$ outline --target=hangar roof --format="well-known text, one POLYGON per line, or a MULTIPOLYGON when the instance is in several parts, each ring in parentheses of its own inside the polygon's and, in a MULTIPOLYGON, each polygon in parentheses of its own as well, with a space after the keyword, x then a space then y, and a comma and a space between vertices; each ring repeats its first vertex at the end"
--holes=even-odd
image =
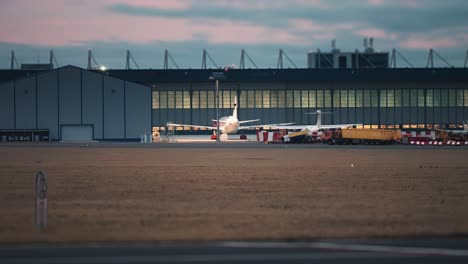
MULTIPOLYGON (((468 68, 388 68, 384 69, 230 69, 226 71, 222 69, 171 69, 167 70, 159 69, 129 70, 106 70, 105 74, 112 77, 137 83, 146 84, 156 83, 193 82, 208 82, 211 75, 215 72, 224 72, 228 82, 270 82, 279 81, 302 82, 336 82, 345 81, 368 82, 406 82, 410 81, 423 82, 431 82, 435 81, 448 82, 468 82, 468 68)), ((3 82, 39 73, 41 71, 21 70, 0 70, 0 83, 3 82)), ((96 72, 103 73, 99 70, 92 70, 96 72)))

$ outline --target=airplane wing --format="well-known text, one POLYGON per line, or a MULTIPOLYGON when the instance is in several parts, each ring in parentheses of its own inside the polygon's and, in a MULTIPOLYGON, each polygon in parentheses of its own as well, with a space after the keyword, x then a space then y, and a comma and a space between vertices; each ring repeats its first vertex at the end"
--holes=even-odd
POLYGON ((185 127, 198 128, 202 128, 210 130, 215 130, 218 128, 215 126, 197 125, 185 124, 179 124, 171 123, 167 123, 167 126, 170 127, 185 127))
POLYGON ((308 126, 306 125, 288 125, 294 123, 290 123, 288 124, 272 124, 270 127, 273 129, 278 129, 295 130, 301 130, 306 128, 308 126))
POLYGON ((342 128, 350 128, 360 126, 362 126, 362 124, 339 124, 335 125, 322 125, 321 124, 320 129, 325 129, 342 128))
POLYGON ((275 126, 280 126, 284 125, 285 126, 290 125, 295 123, 277 123, 275 124, 263 124, 257 125, 245 126, 241 126, 238 128, 239 130, 244 129, 254 129, 258 128, 267 127, 275 128, 275 126))
POLYGON ((247 120, 239 121, 239 124, 245 123, 254 122, 260 121, 260 119, 256 119, 252 120, 247 120))

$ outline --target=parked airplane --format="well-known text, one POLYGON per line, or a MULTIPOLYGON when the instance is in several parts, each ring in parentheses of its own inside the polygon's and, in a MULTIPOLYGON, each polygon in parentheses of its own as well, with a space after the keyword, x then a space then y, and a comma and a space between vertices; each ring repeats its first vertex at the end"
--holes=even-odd
POLYGON ((321 110, 317 110, 316 112, 306 114, 313 114, 317 115, 317 121, 315 125, 281 125, 271 126, 271 128, 276 129, 298 130, 302 130, 300 131, 306 130, 310 132, 315 132, 324 129, 345 128, 360 126, 363 124, 346 124, 326 125, 322 125, 321 115, 326 113, 328 112, 321 112, 321 110))
MULTIPOLYGON (((238 130, 259 128, 267 126, 284 125, 289 125, 294 123, 265 124, 261 125, 256 125, 244 126, 240 124, 255 122, 260 121, 260 119, 247 120, 239 121, 237 115, 237 95, 234 99, 234 107, 233 112, 231 116, 224 116, 219 119, 219 127, 221 134, 225 135, 230 134, 237 133, 238 130)), ((213 120, 213 126, 201 125, 183 124, 167 123, 167 127, 183 127, 202 128, 211 130, 216 131, 217 129, 217 123, 216 125, 217 120, 213 120)))

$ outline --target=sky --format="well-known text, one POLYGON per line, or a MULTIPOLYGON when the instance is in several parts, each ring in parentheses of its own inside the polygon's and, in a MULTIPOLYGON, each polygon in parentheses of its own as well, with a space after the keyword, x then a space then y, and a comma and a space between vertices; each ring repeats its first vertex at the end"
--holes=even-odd
MULTIPOLYGON (((426 67, 429 49, 433 48, 442 58, 455 67, 463 67, 468 47, 468 0, 254 0, 47 0, 0 0, 0 69, 10 68, 11 50, 14 50, 18 63, 48 63, 49 51, 53 50, 59 66, 72 65, 85 68, 87 64, 87 53, 90 48, 98 64, 114 69, 125 68, 126 50, 129 49, 139 68, 159 69, 163 67, 166 48, 179 68, 201 68, 203 48, 207 51, 218 67, 230 66, 238 68, 242 48, 259 68, 276 68, 280 47, 299 68, 307 67, 307 53, 319 49, 323 52, 331 51, 331 40, 336 39, 336 47, 342 51, 363 50, 363 38, 373 37, 375 50, 389 52, 394 48, 416 67, 426 67)), ((447 67, 446 63, 435 55, 434 66, 447 67)), ((402 59, 397 58, 397 67, 410 67, 402 59)), ((253 64, 246 59, 245 68, 255 68, 253 64)), ((284 59, 284 67, 295 67, 284 59)), ((206 64, 210 68, 216 67, 209 59, 206 64)), ((174 63, 169 63, 169 68, 175 68, 174 63)), ((132 62, 131 68, 137 68, 132 62)))

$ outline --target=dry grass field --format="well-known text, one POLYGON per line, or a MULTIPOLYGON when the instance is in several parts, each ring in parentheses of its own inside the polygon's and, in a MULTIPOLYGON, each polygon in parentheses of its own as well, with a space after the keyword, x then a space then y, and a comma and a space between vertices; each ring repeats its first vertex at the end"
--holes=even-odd
POLYGON ((350 238, 463 235, 468 234, 468 150, 456 149, 347 149, 239 148, 130 148, 126 146, 110 148, 84 147, 29 147, 0 146, 0 243, 19 243, 65 241, 168 241, 219 240, 293 240, 327 238, 350 238), (45 232, 38 232, 34 225, 34 178, 39 169, 45 171, 48 177, 48 226, 45 232))

